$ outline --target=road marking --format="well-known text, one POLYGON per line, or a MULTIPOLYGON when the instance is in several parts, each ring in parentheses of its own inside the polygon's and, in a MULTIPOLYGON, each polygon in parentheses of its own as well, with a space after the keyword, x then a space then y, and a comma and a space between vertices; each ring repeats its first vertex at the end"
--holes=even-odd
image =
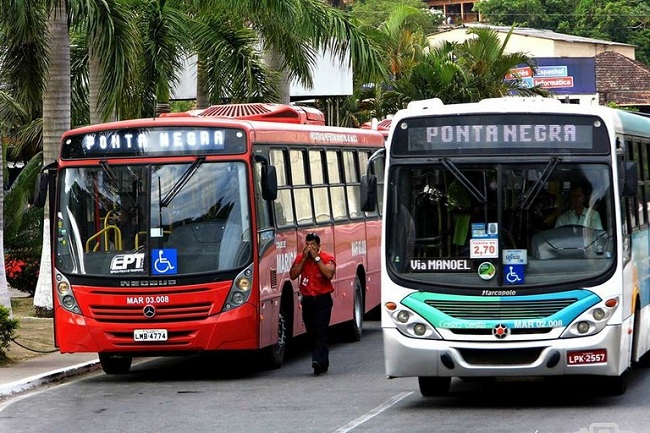
POLYGON ((386 410, 400 401, 405 398, 414 393, 412 392, 405 392, 397 395, 391 399, 360 417, 352 421, 346 425, 336 430, 334 433, 346 433, 352 430, 386 410))

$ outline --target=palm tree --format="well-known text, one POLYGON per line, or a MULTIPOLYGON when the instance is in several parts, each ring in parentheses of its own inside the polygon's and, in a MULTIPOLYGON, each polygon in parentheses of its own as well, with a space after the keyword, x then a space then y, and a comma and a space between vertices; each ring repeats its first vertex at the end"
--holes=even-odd
MULTIPOLYGON (((6 277, 4 249, 4 230, 3 226, 4 222, 2 217, 4 213, 4 186, 2 193, 0 196, 0 257, 2 265, 2 269, 0 269, 0 305, 8 309, 10 317, 12 314, 12 309, 7 279, 6 277)), ((2 149, 2 169, 0 169, 0 185, 4 185, 3 179, 6 156, 5 146, 3 144, 2 149)))
POLYGON ((512 27, 502 43, 497 32, 489 28, 481 27, 469 28, 467 33, 476 36, 461 43, 454 52, 457 57, 459 66, 471 77, 472 101, 476 101, 486 98, 513 95, 530 96, 534 95, 549 96, 549 92, 541 87, 527 87, 520 78, 505 79, 510 70, 523 64, 535 70, 536 65, 531 57, 522 52, 506 53, 506 47, 512 33, 512 27))
MULTIPOLYGON (((2 155, 2 167, 5 167, 7 146, 3 139, 8 138, 12 145, 20 150, 16 153, 24 155, 40 143, 33 133, 36 127, 40 132, 39 120, 42 111, 41 102, 43 87, 43 78, 46 65, 42 41, 45 28, 43 10, 39 4, 25 0, 1 0, 0 5, 0 44, 3 48, 0 52, 0 80, 2 87, 0 94, 0 132, 3 138, 2 155)), ((0 274, 0 304, 11 309, 4 264, 4 238, 7 233, 4 228, 4 193, 0 199, 0 258, 3 265, 0 274)), ((4 185, 4 169, 0 173, 0 184, 4 185)))
POLYGON ((71 14, 82 18, 73 22, 71 31, 78 36, 86 53, 80 63, 84 77, 88 76, 88 93, 91 125, 116 118, 124 118, 133 113, 134 101, 142 101, 129 91, 137 78, 135 67, 142 58, 136 20, 131 18, 137 11, 131 8, 125 0, 104 0, 95 2, 75 2, 76 8, 71 14))
POLYGON ((291 80, 296 80, 306 88, 313 85, 311 68, 319 51, 326 51, 331 53, 342 62, 349 62, 356 77, 366 80, 373 80, 387 76, 379 48, 367 39, 363 33, 347 17, 343 11, 334 8, 320 0, 284 0, 272 2, 264 2, 262 8, 258 0, 209 0, 205 3, 222 5, 231 15, 243 17, 260 37, 260 42, 269 64, 283 78, 280 85, 280 102, 289 102, 289 84, 291 80))
POLYGON ((421 14, 420 10, 410 6, 401 5, 396 7, 387 19, 377 29, 370 27, 362 27, 362 31, 376 43, 381 48, 383 60, 388 63, 388 68, 392 79, 397 79, 418 63, 427 44, 427 40, 422 31, 413 20, 421 14))
POLYGON ((536 67, 532 59, 522 52, 506 53, 505 51, 511 32, 506 37, 502 43, 498 37, 498 33, 488 28, 471 28, 467 32, 477 36, 462 43, 445 42, 439 46, 431 48, 430 52, 421 58, 419 63, 404 76, 393 83, 395 93, 390 95, 398 101, 393 105, 405 104, 412 100, 439 98, 446 103, 474 102, 487 98, 514 95, 528 96, 532 95, 549 96, 549 92, 538 86, 528 88, 520 78, 505 79, 511 69, 521 65, 536 67))
MULTIPOLYGON (((43 97, 43 164, 47 165, 57 160, 59 141, 61 135, 70 128, 71 114, 70 104, 71 98, 70 69, 70 40, 68 30, 68 21, 67 0, 52 0, 48 5, 47 34, 49 43, 47 44, 48 76, 43 97)), ((50 217, 49 203, 44 208, 43 241, 39 277, 34 298, 34 307, 39 314, 47 314, 53 307, 51 284, 52 280, 51 266, 50 217)))

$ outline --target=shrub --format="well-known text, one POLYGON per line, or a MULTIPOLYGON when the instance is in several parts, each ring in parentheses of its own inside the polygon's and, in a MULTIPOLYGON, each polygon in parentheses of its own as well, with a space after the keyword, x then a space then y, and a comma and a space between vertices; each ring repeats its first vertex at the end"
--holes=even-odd
POLYGON ((0 358, 6 357, 5 351, 8 347, 11 340, 15 337, 15 333, 18 328, 19 324, 18 319, 10 318, 10 310, 3 306, 0 306, 0 358))
POLYGON ((10 286, 18 290, 30 293, 30 295, 34 295, 38 279, 40 264, 40 258, 34 257, 30 251, 25 250, 21 251, 5 251, 5 269, 7 280, 10 286))

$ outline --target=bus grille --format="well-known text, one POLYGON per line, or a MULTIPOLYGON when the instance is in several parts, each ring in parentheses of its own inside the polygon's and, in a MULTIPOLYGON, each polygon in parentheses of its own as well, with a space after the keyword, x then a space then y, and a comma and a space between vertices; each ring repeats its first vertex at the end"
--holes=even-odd
POLYGON ((156 306, 156 313, 154 317, 150 318, 145 317, 143 310, 143 306, 122 306, 100 305, 90 305, 91 316, 99 322, 123 323, 144 322, 151 323, 171 321, 180 321, 201 320, 208 317, 212 306, 211 303, 192 303, 194 304, 176 305, 160 305, 156 306))
POLYGON ((426 304, 450 316, 458 319, 473 320, 515 320, 538 319, 549 317, 577 301, 577 299, 561 299, 559 300, 537 301, 458 301, 428 300, 426 304))

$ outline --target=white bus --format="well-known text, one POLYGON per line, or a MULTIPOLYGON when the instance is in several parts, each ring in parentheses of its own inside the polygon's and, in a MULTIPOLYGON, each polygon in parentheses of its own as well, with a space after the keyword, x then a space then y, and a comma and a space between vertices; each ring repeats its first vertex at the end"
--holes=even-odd
POLYGON ((650 119, 634 113, 604 107, 562 104, 556 100, 512 97, 465 104, 445 105, 438 99, 414 102, 393 117, 384 159, 377 155, 370 159, 383 165, 369 169, 362 186, 364 206, 383 198, 384 230, 382 238, 382 324, 386 374, 390 377, 418 377, 423 396, 445 395, 453 378, 594 375, 608 394, 624 394, 626 373, 650 348, 649 224, 650 220, 650 119))

